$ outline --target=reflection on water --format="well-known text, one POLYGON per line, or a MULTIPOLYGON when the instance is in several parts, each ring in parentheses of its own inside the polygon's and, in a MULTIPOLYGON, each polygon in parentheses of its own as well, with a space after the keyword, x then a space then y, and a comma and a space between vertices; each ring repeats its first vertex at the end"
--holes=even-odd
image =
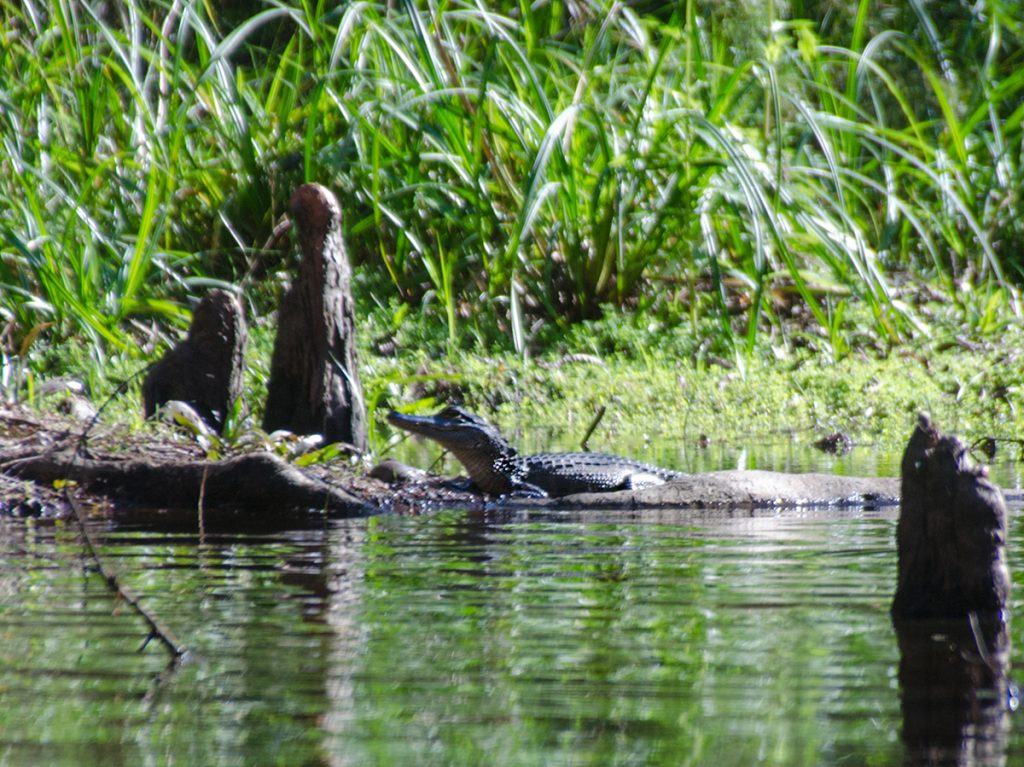
MULTIPOLYGON (((0 760, 4 764, 584 764, 809 765, 902 763, 907 753, 900 736, 908 698, 900 692, 900 646, 887 614, 895 576, 894 512, 801 511, 797 513, 470 513, 451 511, 412 517, 388 516, 257 535, 204 535, 116 529, 97 530, 104 558, 198 656, 196 662, 164 676, 165 658, 156 642, 137 653, 146 631, 138 619, 112 600, 84 553, 73 527, 5 519, 0 524, 0 760)), ((1024 761, 1024 740, 1010 728, 1004 754, 978 764, 1024 761)), ((1011 568, 1024 572, 1018 552, 1023 530, 1011 522, 1011 568)))
POLYGON ((907 752, 907 764, 933 766, 941 764, 1000 764, 1008 733, 1010 710, 1016 707, 1016 689, 1008 682, 1009 662, 1009 627, 1003 619, 983 620, 973 616, 967 620, 927 620, 897 621, 896 628, 900 649, 899 681, 903 710, 902 739, 907 752))

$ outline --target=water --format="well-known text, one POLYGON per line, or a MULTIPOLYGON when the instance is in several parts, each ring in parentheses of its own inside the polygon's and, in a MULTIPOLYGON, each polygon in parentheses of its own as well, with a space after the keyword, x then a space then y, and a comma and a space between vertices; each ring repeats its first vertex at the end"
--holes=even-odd
MULTIPOLYGON (((320 528, 247 535, 156 531, 96 524, 102 557, 195 654, 196 660, 172 672, 157 642, 138 652, 147 631, 135 614, 114 601, 84 552, 74 524, 0 520, 0 764, 439 764, 575 765, 602 764, 784 765, 891 764, 904 762, 897 642, 887 611, 895 576, 894 511, 805 511, 756 514, 714 512, 602 513, 443 512, 334 522, 320 528)), ((1016 717, 992 764, 1024 761, 1024 741, 1016 717)), ((760 468, 778 461, 834 470, 836 458, 752 457, 760 468)), ((1011 526, 1011 567, 1021 573, 1024 530, 1015 516, 1011 526)), ((1024 647, 1024 620, 1012 627, 1015 648, 1024 647)), ((1016 481, 1009 465, 999 475, 1003 482, 1016 481)))

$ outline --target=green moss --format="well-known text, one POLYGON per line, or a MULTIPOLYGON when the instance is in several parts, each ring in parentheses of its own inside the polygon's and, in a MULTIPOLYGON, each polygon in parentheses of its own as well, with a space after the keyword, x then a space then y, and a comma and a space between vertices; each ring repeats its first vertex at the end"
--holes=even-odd
MULTIPOLYGON (((958 432, 968 441, 982 435, 1014 436, 1020 427, 1020 418, 1012 404, 1013 394, 1020 389, 1022 375, 1013 368, 978 377, 979 366, 992 371, 1000 365, 1000 352, 994 349, 987 353, 966 355, 953 349, 925 354, 904 350, 882 358, 854 354, 836 363, 816 356, 781 362, 764 357, 749 361, 743 369, 693 365, 691 360, 649 351, 641 359, 611 356, 601 364, 553 359, 523 361, 509 356, 491 357, 460 353, 448 359, 423 360, 418 370, 440 380, 458 380, 455 391, 438 384, 432 393, 439 402, 452 394, 507 429, 526 425, 554 430, 568 441, 578 441, 600 407, 608 409, 600 425, 605 434, 637 434, 696 442, 702 434, 727 442, 765 441, 787 435, 806 435, 806 442, 837 430, 847 433, 856 441, 892 451, 901 447, 919 412, 927 409, 944 428, 958 432), (997 385, 981 383, 989 377, 1001 382, 997 385)), ((408 404, 423 396, 396 385, 378 407, 408 404)), ((398 370, 410 372, 408 362, 374 360, 378 375, 390 367, 392 380, 399 380, 398 370)))
MULTIPOLYGON (((997 340, 971 341, 956 337, 960 329, 937 319, 927 336, 884 353, 868 346, 837 361, 823 350, 793 344, 794 333, 779 334, 777 343, 747 357, 705 354, 677 328, 664 340, 638 318, 619 314, 580 326, 537 358, 525 360, 506 350, 468 351, 449 345, 440 319, 429 314, 396 316, 390 308, 378 308, 363 316, 359 332, 361 374, 372 423, 371 446, 383 453, 392 434, 382 415, 395 406, 430 411, 447 401, 458 401, 496 422, 528 448, 567 447, 577 444, 601 407, 607 409, 591 445, 609 448, 619 438, 696 443, 703 434, 718 442, 760 444, 790 437, 805 444, 834 431, 843 431, 860 444, 873 444, 886 451, 899 450, 919 411, 928 410, 942 427, 970 441, 985 436, 1015 437, 1022 425, 1017 406, 1024 381, 1016 350, 1024 346, 1020 328, 1008 323, 997 340)), ((102 420, 142 427, 139 392, 144 368, 130 357, 113 357, 98 363, 80 344, 39 349, 20 395, 42 409, 55 408, 55 398, 35 395, 41 381, 65 375, 82 381, 94 404, 107 403, 102 420)), ((245 376, 245 403, 241 433, 260 425, 275 326, 269 316, 251 321, 245 376)))

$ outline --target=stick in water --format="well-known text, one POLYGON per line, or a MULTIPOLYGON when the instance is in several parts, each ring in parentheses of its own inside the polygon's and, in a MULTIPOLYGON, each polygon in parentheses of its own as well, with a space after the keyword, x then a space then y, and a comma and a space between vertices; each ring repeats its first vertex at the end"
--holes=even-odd
POLYGON ((86 549, 110 589, 120 599, 124 600, 147 624, 150 632, 140 647, 140 652, 154 638, 159 639, 171 656, 171 666, 176 666, 184 660, 188 652, 167 626, 142 605, 138 597, 121 583, 116 573, 107 567, 99 555, 91 534, 86 526, 83 511, 71 492, 65 486, 64 491, 65 499, 73 510, 81 530, 86 549))

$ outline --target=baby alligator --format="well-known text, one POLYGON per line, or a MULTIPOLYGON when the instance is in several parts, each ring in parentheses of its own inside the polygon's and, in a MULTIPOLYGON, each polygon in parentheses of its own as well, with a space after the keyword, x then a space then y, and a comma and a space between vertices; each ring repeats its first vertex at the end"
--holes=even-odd
POLYGON ((455 455, 467 471, 471 480, 481 491, 496 495, 515 493, 534 496, 558 497, 576 493, 610 491, 662 484, 679 473, 627 458, 606 454, 583 452, 554 453, 522 456, 505 440, 497 429, 479 417, 457 407, 450 406, 435 415, 424 417, 408 415, 393 411, 386 417, 392 425, 415 434, 432 439, 455 455))

